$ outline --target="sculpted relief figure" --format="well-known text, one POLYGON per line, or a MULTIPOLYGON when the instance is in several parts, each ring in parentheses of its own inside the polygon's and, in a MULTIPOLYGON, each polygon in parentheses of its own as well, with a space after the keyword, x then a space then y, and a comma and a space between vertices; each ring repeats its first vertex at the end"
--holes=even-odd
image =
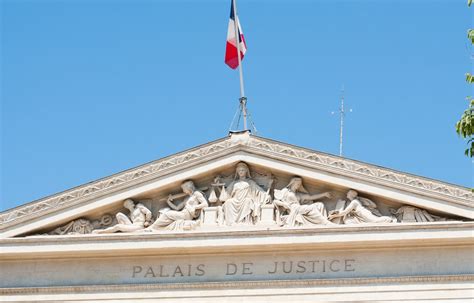
POLYGON ((310 195, 303 185, 303 180, 299 177, 293 177, 287 186, 281 190, 275 190, 275 199, 273 202, 277 207, 277 212, 276 216, 277 222, 281 225, 290 227, 314 225, 322 224, 325 225, 334 224, 327 219, 327 213, 324 204, 321 202, 314 202, 314 200, 325 198, 331 198, 331 195, 328 191, 320 194, 310 195), (278 208, 280 207, 287 211, 289 215, 282 215, 278 208), (311 204, 302 205, 309 202, 311 204))
POLYGON ((225 190, 222 200, 224 203, 222 207, 224 214, 224 220, 226 225, 241 224, 254 224, 260 216, 261 206, 270 201, 270 194, 264 190, 251 178, 250 171, 246 163, 241 162, 237 164, 234 179, 225 190))
POLYGON ((110 226, 114 222, 113 217, 109 214, 104 214, 99 220, 95 220, 91 221, 91 220, 85 218, 81 218, 74 220, 47 233, 47 235, 66 235, 83 234, 87 234, 92 233, 94 229, 103 228, 110 226))
POLYGON ((358 192, 354 190, 349 190, 347 193, 347 197, 349 204, 342 210, 334 210, 330 212, 329 219, 331 220, 335 218, 342 217, 344 224, 374 223, 395 223, 397 219, 388 216, 384 216, 379 212, 375 203, 370 200, 366 198, 358 197, 358 192))
POLYGON ((208 201, 209 201, 211 207, 215 207, 216 209, 216 222, 219 226, 224 224, 224 215, 222 206, 223 202, 222 201, 227 199, 227 194, 225 190, 225 183, 220 179, 223 178, 219 175, 214 178, 213 183, 211 183, 211 191, 209 195, 208 201), (217 197, 216 191, 220 192, 220 193, 219 197, 217 197))
POLYGON ((428 222, 441 221, 445 221, 448 219, 434 215, 423 209, 405 205, 397 209, 399 210, 391 209, 391 213, 397 217, 398 221, 403 223, 412 222, 428 222))
POLYGON ((183 192, 187 196, 179 205, 174 205, 172 196, 168 197, 167 203, 172 210, 160 210, 160 215, 154 223, 147 229, 148 231, 159 230, 192 230, 201 223, 195 219, 199 218, 202 209, 208 206, 208 202, 202 192, 196 190, 194 183, 190 180, 189 180, 182 183, 181 187, 183 192))
POLYGON ((130 211, 130 218, 126 215, 120 212, 116 216, 118 224, 108 228, 104 229, 97 229, 92 232, 94 233, 100 234, 104 233, 125 232, 134 232, 142 230, 150 225, 152 217, 152 212, 141 203, 135 203, 132 199, 128 199, 123 202, 125 203, 122 205, 130 211))

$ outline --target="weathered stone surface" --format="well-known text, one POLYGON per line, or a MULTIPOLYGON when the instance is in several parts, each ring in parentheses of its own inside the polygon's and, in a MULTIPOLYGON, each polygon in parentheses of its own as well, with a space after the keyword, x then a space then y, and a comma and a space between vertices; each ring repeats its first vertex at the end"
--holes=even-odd
POLYGON ((318 279, 385 277, 474 274, 474 265, 471 261, 473 251, 469 249, 431 247, 432 248, 384 251, 375 250, 359 251, 335 250, 331 251, 273 252, 267 252, 256 254, 231 254, 223 256, 217 255, 210 256, 194 255, 122 257, 92 258, 81 258, 26 260, 19 262, 6 262, 1 264, 2 272, 9 274, 2 276, 0 287, 33 287, 116 284, 209 282, 318 279))

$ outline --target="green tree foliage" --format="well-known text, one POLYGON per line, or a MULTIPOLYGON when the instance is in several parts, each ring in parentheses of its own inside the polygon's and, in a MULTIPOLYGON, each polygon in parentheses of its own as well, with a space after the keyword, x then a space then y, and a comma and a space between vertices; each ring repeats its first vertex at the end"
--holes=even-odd
POLYGON ((474 99, 468 97, 469 105, 467 109, 463 113, 460 119, 456 124, 456 132, 462 137, 468 139, 467 143, 468 147, 465 151, 465 155, 469 157, 473 157, 474 155, 474 99))
MULTIPOLYGON (((474 100, 472 97, 468 97, 468 107, 463 113, 460 119, 456 124, 456 132, 463 138, 467 139, 467 148, 465 151, 465 155, 469 157, 474 157, 474 100)), ((474 30, 469 28, 468 33, 468 38, 471 42, 471 44, 474 44, 474 30)), ((466 81, 470 84, 474 84, 474 75, 467 73, 466 76, 466 81)), ((468 6, 471 6, 473 0, 468 0, 468 6)))

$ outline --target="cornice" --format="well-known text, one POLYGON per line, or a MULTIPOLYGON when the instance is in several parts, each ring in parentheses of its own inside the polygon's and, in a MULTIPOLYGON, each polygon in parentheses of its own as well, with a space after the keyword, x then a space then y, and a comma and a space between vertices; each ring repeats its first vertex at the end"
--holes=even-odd
POLYGON ((261 228, 257 230, 192 231, 187 233, 167 232, 127 234, 98 234, 55 236, 37 236, 0 239, 0 261, 12 260, 50 258, 74 258, 130 256, 187 255, 229 254, 239 250, 239 254, 248 253, 267 253, 275 250, 292 252, 301 251, 358 251, 396 249, 437 249, 441 247, 473 247, 474 239, 472 232, 474 222, 438 222, 436 223, 403 223, 395 225, 386 224, 382 225, 378 224, 359 226, 338 226, 330 227, 320 226, 308 228, 283 229, 273 228, 261 228))
POLYGON ((431 196, 443 200, 449 200, 453 202, 471 207, 474 207, 474 195, 471 189, 415 175, 400 172, 379 166, 324 153, 315 151, 260 137, 251 137, 247 146, 253 150, 282 157, 287 160, 292 159, 309 163, 312 167, 345 175, 371 182, 386 185, 404 190, 431 196))
MULTIPOLYGON (((347 235, 365 233, 383 233, 387 232, 404 233, 402 232, 410 233, 426 231, 432 232, 443 231, 441 232, 470 230, 474 229, 474 222, 450 221, 442 221, 431 223, 416 223, 382 224, 378 223, 355 225, 338 225, 334 226, 324 225, 319 225, 308 227, 290 228, 282 229, 278 227, 256 226, 250 230, 240 229, 237 227, 223 227, 220 229, 190 231, 186 233, 178 231, 163 231, 151 233, 124 233, 102 234, 61 235, 33 236, 13 238, 6 238, 0 239, 0 247, 11 244, 30 245, 39 244, 43 245, 52 244, 85 243, 121 243, 132 239, 136 242, 163 241, 179 239, 184 240, 217 239, 222 238, 247 239, 253 237, 266 237, 270 236, 283 237, 296 237, 300 236, 333 234, 343 232, 347 235)), ((471 237, 474 242, 474 235, 471 237)))
POLYGON ((379 285, 388 284, 397 284, 420 283, 424 284, 433 283, 460 282, 470 282, 474 281, 474 275, 439 275, 435 276, 412 276, 390 277, 366 278, 314 279, 290 280, 243 281, 210 282, 188 283, 167 283, 143 284, 103 285, 70 286, 56 287, 39 287, 17 288, 0 288, 0 295, 29 295, 52 294, 63 294, 72 293, 76 294, 85 293, 116 292, 122 292, 129 291, 133 292, 171 290, 178 290, 182 291, 191 290, 196 290, 251 289, 291 287, 341 286, 358 286, 375 284, 379 285))
POLYGON ((412 192, 434 197, 470 207, 474 207, 474 196, 470 189, 426 178, 403 173, 361 162, 327 154, 259 137, 251 136, 248 140, 234 139, 230 137, 225 138, 184 151, 96 181, 5 211, 0 214, 0 231, 25 221, 34 219, 49 213, 68 208, 118 191, 122 189, 200 163, 211 160, 224 154, 239 150, 247 150, 291 161, 298 161, 315 168, 331 172, 397 188, 412 192))
POLYGON ((117 174, 85 184, 69 190, 8 210, 4 212, 0 213, 0 231, 12 225, 36 218, 51 212, 79 204, 87 200, 96 198, 119 190, 125 187, 131 186, 137 183, 146 181, 160 175, 164 175, 172 171, 186 167, 187 164, 197 162, 229 150, 239 144, 227 138, 225 138, 198 147, 163 158, 117 174))

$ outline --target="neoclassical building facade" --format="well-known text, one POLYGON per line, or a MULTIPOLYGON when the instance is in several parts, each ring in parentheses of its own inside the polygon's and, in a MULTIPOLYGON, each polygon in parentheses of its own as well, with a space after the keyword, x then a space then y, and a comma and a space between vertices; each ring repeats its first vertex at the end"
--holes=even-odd
POLYGON ((471 189, 254 136, 247 132, 235 132, 227 137, 0 213, 0 295, 5 302, 69 302, 240 302, 250 300, 254 302, 472 302, 474 295, 474 197, 471 189))

